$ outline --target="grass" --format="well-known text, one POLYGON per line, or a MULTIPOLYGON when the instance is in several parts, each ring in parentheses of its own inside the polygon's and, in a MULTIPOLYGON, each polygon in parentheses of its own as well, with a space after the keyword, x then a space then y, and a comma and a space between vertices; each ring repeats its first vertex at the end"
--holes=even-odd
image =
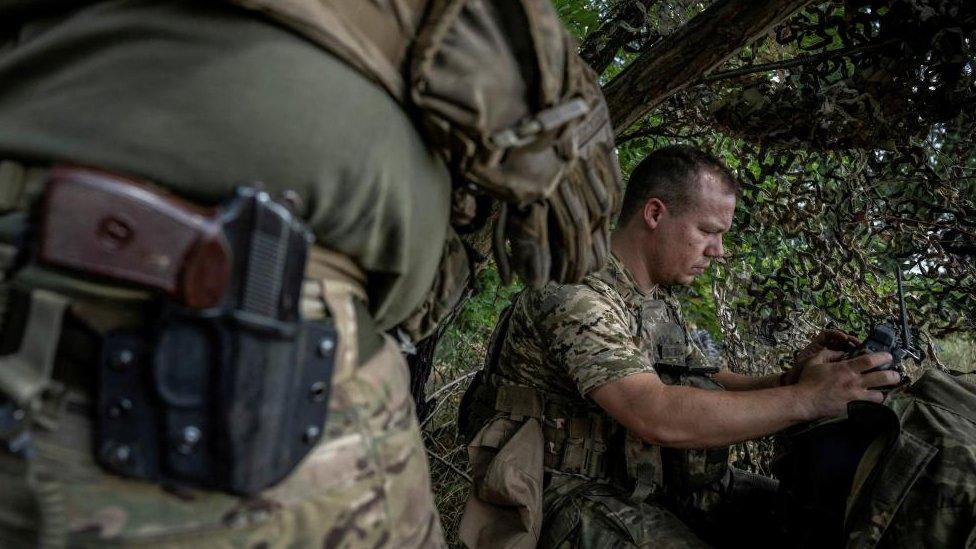
POLYGON ((936 348, 939 359, 944 365, 953 370, 969 373, 976 371, 976 339, 959 335, 955 335, 937 342, 936 348))
POLYGON ((457 414, 461 397, 471 381, 471 374, 482 367, 489 338, 500 313, 511 301, 512 297, 519 291, 519 287, 502 285, 495 269, 486 269, 479 274, 480 290, 466 303, 444 335, 438 346, 431 375, 428 381, 426 395, 435 397, 434 409, 423 425, 424 440, 427 447, 436 502, 448 542, 453 546, 460 547, 457 531, 470 488, 469 471, 466 449, 457 432, 457 414))

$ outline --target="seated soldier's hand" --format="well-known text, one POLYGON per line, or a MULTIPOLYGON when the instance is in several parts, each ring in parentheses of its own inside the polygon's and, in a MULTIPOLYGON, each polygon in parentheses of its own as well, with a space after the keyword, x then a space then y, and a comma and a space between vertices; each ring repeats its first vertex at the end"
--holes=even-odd
MULTIPOLYGON (((857 400, 871 401, 881 403, 884 399, 884 395, 878 388, 897 384, 900 380, 900 374, 890 370, 867 372, 873 369, 890 363, 893 359, 889 353, 873 353, 841 361, 808 364, 804 367, 794 388, 798 392, 799 402, 809 420, 839 416, 845 413, 849 402, 857 400)), ((818 355, 824 357, 831 350, 818 355)))
POLYGON ((780 385, 791 385, 797 382, 806 366, 838 361, 847 353, 856 348, 861 343, 856 337, 838 330, 825 330, 819 334, 802 349, 795 354, 793 367, 782 375, 779 381, 780 385))
POLYGON ((838 358, 845 353, 853 350, 860 344, 860 340, 854 336, 838 330, 825 330, 819 334, 801 350, 796 353, 794 360, 796 366, 802 368, 808 364, 812 364, 824 361, 822 355, 823 351, 833 351, 838 358))

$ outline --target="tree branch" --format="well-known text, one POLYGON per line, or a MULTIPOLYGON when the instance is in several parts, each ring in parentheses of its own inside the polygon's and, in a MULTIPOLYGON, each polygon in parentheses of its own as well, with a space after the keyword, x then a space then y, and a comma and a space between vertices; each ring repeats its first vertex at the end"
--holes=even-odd
POLYGON ((688 135, 683 135, 658 128, 645 128, 630 132, 617 138, 615 142, 617 146, 621 145, 632 140, 647 137, 665 137, 677 139, 686 139, 703 136, 705 132, 688 135))
POLYGON ((459 476, 463 478, 469 482, 472 482, 472 477, 463 471, 458 468, 453 464, 439 455, 432 451, 428 448, 425 448, 427 453, 432 457, 441 463, 446 466, 453 472, 459 476))
POLYGON ((615 132, 619 135, 670 96, 682 90, 721 64, 742 47, 808 4, 812 0, 769 0, 762 2, 751 0, 721 0, 645 51, 604 87, 615 132))
POLYGON ((426 399, 428 403, 435 399, 442 394, 477 374, 479 370, 474 370, 476 371, 469 372, 437 389, 426 399))
POLYGON ((883 41, 844 48, 829 50, 811 55, 801 56, 791 59, 761 64, 751 65, 734 69, 709 74, 700 79, 697 83, 708 83, 746 75, 790 68, 834 58, 845 57, 886 47, 900 40, 888 39, 883 41))

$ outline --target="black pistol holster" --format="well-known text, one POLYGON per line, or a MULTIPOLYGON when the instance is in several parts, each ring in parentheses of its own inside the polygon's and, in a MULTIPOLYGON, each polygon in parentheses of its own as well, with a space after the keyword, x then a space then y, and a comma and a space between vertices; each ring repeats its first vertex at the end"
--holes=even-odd
POLYGON ((337 335, 330 320, 302 320, 299 309, 306 257, 313 239, 310 230, 284 206, 262 191, 242 186, 235 197, 213 210, 202 209, 149 186, 93 170, 54 167, 38 213, 36 259, 39 264, 154 290, 158 295, 158 313, 145 329, 109 332, 102 340, 96 386, 96 459, 106 470, 129 477, 184 484, 238 494, 253 494, 284 478, 317 443, 326 418, 337 335))

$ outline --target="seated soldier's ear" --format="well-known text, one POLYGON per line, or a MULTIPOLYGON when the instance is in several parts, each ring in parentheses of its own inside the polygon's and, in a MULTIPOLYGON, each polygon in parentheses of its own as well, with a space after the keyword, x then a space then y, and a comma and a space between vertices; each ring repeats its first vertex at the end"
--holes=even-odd
POLYGON ((666 205, 658 198, 654 197, 647 200, 644 204, 642 212, 642 216, 645 224, 649 229, 656 229, 661 217, 666 213, 667 209, 666 205))

